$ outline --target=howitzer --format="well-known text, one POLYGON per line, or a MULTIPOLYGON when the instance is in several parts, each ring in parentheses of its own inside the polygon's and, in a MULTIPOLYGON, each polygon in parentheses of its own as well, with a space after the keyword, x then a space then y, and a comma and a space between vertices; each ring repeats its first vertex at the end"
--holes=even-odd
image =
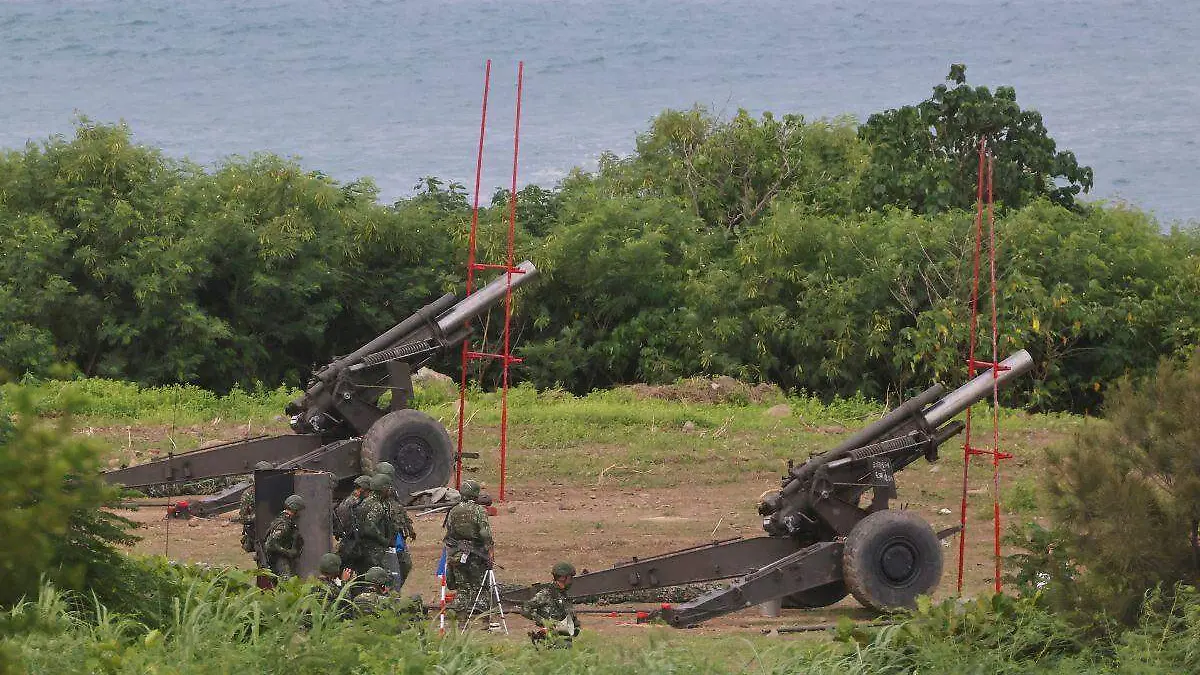
MULTIPOLYGON (((329 472, 342 482, 371 471, 378 462, 389 461, 395 468, 396 493, 402 498, 418 490, 445 485, 456 460, 448 433, 438 420, 409 407, 413 390, 412 373, 439 354, 460 345, 471 334, 471 321, 504 299, 509 282, 505 273, 460 301, 451 293, 438 298, 363 346, 316 371, 303 394, 285 407, 294 434, 251 438, 184 453, 171 454, 165 459, 105 472, 106 480, 133 488, 146 488, 181 482, 251 474, 256 463, 265 460, 279 469, 300 469, 329 472), (378 404, 384 392, 391 392, 391 401, 385 409, 378 404)), ((233 509, 249 482, 240 483, 194 504, 200 516, 233 509)), ((522 286, 538 276, 531 261, 524 261, 511 274, 511 288, 522 286)))
MULTIPOLYGON (((939 445, 962 431, 964 425, 953 418, 991 393, 994 386, 1004 386, 1031 368, 1034 361, 1023 349, 1000 363, 995 379, 990 369, 947 395, 941 385, 932 386, 827 451, 795 466, 790 461, 780 489, 769 494, 757 505, 767 536, 726 540, 620 564, 612 568, 576 577, 568 593, 573 598, 736 578, 731 585, 659 613, 671 626, 687 627, 721 615, 777 599, 792 607, 814 608, 832 605, 850 594, 865 607, 880 610, 915 606, 917 596, 933 592, 942 575, 942 540, 958 531, 957 526, 936 533, 926 521, 909 511, 888 508, 897 495, 894 475, 919 459, 936 460, 939 445)), ((508 602, 522 602, 533 594, 527 587, 504 594, 508 602)))

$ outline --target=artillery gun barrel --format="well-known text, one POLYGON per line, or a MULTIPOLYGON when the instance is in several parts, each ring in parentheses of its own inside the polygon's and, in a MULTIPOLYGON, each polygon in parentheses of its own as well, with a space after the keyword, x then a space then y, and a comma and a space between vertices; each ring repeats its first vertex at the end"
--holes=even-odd
POLYGON ((451 293, 447 293, 424 307, 350 354, 335 361, 324 368, 316 375, 322 382, 332 379, 341 371, 359 361, 366 355, 388 347, 406 335, 419 328, 434 317, 452 308, 455 303, 455 296, 451 293))
MULTIPOLYGON (((793 471, 793 478, 783 488, 778 496, 765 502, 769 504, 768 512, 773 512, 781 506, 783 499, 799 491, 810 476, 821 466, 846 456, 855 449, 876 441, 915 416, 921 417, 929 427, 935 429, 975 403, 985 398, 992 389, 994 377, 989 369, 938 400, 945 389, 940 385, 934 385, 886 414, 882 418, 853 434, 831 450, 805 463, 793 471)), ((1033 364, 1032 358, 1026 350, 1020 350, 1001 362, 1002 369, 994 383, 998 387, 1031 369, 1033 364)))
MULTIPOLYGON (((465 298, 437 320, 438 329, 448 336, 461 326, 487 310, 504 296, 508 282, 508 273, 501 275, 485 286, 465 298)), ((511 288, 515 289, 536 277, 538 272, 532 261, 526 260, 516 266, 523 272, 511 274, 511 288)))
POLYGON ((915 415, 919 414, 922 408, 936 400, 945 390, 942 385, 936 384, 912 399, 908 400, 873 423, 853 434, 831 450, 798 467, 793 474, 794 478, 782 489, 782 496, 788 496, 800 490, 806 478, 816 471, 819 466, 841 458, 858 448, 873 442, 893 429, 911 419, 915 415))
POLYGON ((923 413, 923 417, 930 427, 936 428, 976 403, 986 398, 993 388, 993 383, 997 388, 1005 385, 1008 381, 1029 371, 1033 365, 1033 359, 1026 350, 1019 350, 1000 363, 1001 368, 995 378, 990 368, 970 381, 951 392, 923 413))

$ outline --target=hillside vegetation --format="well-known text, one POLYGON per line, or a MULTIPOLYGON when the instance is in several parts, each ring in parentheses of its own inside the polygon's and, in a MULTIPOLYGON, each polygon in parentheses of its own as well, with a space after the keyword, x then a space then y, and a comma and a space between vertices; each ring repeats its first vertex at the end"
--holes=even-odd
MULTIPOLYGON (((921 104, 875 114, 864 123, 769 114, 719 119, 703 110, 667 111, 653 120, 630 157, 605 156, 595 172, 576 171, 552 189, 530 185, 519 192, 517 255, 534 259, 544 276, 519 294, 514 327, 524 363, 517 375, 544 389, 556 386, 578 393, 625 383, 668 383, 685 376, 723 374, 821 396, 892 398, 936 378, 954 384, 965 372, 972 244, 972 198, 976 167, 974 139, 986 137, 996 155, 1002 353, 1029 348, 1039 366, 1029 386, 1010 401, 1037 410, 1096 410, 1106 383, 1126 373, 1148 373, 1164 357, 1186 356, 1200 340, 1200 236, 1195 229, 1160 232, 1160 224, 1135 209, 1080 203, 1092 172, 1054 144, 1035 111, 1018 107, 1013 89, 969 86, 961 66, 921 104)), ((189 383, 213 390, 299 384, 312 367, 353 349, 445 291, 462 291, 469 202, 462 185, 428 177, 410 198, 382 206, 369 178, 343 184, 277 156, 233 157, 209 170, 134 142, 131 128, 79 119, 73 139, 57 137, 0 154, 0 369, 43 375, 63 361, 83 374, 152 384, 189 383)), ((497 259, 508 196, 500 190, 481 214, 486 258, 497 259)), ((500 322, 493 317, 479 332, 495 340, 500 322)), ((454 372, 453 358, 437 367, 454 372)))

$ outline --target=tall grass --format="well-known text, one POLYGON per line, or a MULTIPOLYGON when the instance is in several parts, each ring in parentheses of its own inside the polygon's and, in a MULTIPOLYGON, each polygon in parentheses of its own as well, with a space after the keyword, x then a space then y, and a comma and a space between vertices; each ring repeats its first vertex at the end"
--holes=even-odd
POLYGON ((84 610, 75 599, 44 583, 37 598, 20 602, 0 617, 0 652, 18 660, 16 673, 157 673, 204 674, 270 672, 304 675, 311 673, 586 673, 624 675, 631 673, 753 673, 779 675, 794 673, 1163 673, 1200 671, 1200 596, 1188 588, 1164 601, 1162 595, 1148 597, 1140 624, 1126 632, 1106 635, 1086 634, 1042 607, 1037 600, 992 596, 925 606, 892 626, 863 630, 846 621, 833 642, 799 638, 699 634, 652 626, 636 636, 585 633, 572 650, 536 650, 523 640, 518 625, 510 637, 476 633, 439 638, 426 624, 413 626, 398 618, 380 617, 342 621, 325 612, 306 586, 295 579, 271 594, 254 589, 239 573, 219 572, 193 578, 176 598, 175 611, 165 625, 153 628, 108 611, 97 602, 84 610))
POLYGON ((133 383, 99 378, 68 380, 41 380, 29 378, 19 383, 0 384, 0 397, 10 396, 18 387, 29 393, 38 415, 54 415, 62 412, 70 401, 73 412, 78 418, 99 423, 136 422, 142 424, 190 424, 206 422, 219 418, 243 422, 248 419, 264 419, 282 414, 285 405, 297 393, 285 387, 248 392, 238 388, 223 396, 189 385, 176 385, 160 387, 144 387, 133 383))

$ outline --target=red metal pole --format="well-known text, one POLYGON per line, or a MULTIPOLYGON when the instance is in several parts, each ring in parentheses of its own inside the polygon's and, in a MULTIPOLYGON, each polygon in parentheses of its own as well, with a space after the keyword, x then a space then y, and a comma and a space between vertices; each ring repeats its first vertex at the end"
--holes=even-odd
MULTIPOLYGON (((999 368, 994 365, 992 369, 993 375, 993 442, 992 447, 993 469, 995 593, 1000 593, 1002 585, 1001 578, 1000 535, 1001 528, 999 466, 1002 455, 1000 450, 998 428, 998 386, 999 368)), ((998 321, 996 263, 996 241, 993 190, 994 159, 989 150, 988 155, 987 191, 988 205, 992 330, 992 364, 998 364, 998 321)))
MULTIPOLYGON (((968 368, 968 379, 973 378, 975 374, 975 358, 980 257, 982 244, 983 182, 985 140, 981 139, 979 143, 979 161, 977 187, 977 207, 975 221, 975 245, 973 263, 973 280, 970 311, 971 315, 970 324, 968 368)), ((967 407, 965 416, 963 486, 960 513, 959 553, 957 583, 957 590, 961 595, 963 584, 965 549, 965 544, 967 533, 967 492, 969 487, 968 474, 970 459, 972 454, 971 437, 971 408, 967 407)))
POLYGON ((504 502, 506 494, 507 409, 507 397, 509 386, 509 372, 511 360, 510 346, 511 292, 512 271, 514 263, 514 249, 519 147, 521 111, 523 88, 523 61, 518 64, 518 76, 514 136, 514 144, 512 174, 512 184, 510 192, 506 282, 505 309, 503 340, 502 411, 500 451, 500 477, 499 500, 504 502))
MULTIPOLYGON (((475 262, 481 177, 487 113, 487 108, 490 80, 491 60, 487 59, 485 70, 485 81, 482 102, 481 121, 477 157, 477 163, 472 217, 469 235, 466 289, 466 295, 469 296, 473 290, 473 276, 475 268, 475 262)), ((462 461, 464 437, 465 407, 468 366, 469 338, 463 342, 461 363, 460 394, 458 414, 458 428, 455 483, 456 489, 461 487, 462 461)))

